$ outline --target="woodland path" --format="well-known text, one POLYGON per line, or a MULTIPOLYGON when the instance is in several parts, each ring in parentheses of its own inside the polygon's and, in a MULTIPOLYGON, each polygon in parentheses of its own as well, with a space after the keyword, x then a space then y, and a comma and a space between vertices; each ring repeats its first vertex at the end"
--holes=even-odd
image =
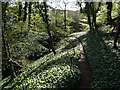
POLYGON ((84 48, 81 42, 80 45, 80 55, 79 64, 79 68, 81 72, 81 77, 80 88, 90 88, 90 85, 92 81, 92 73, 90 69, 89 62, 88 64, 87 58, 85 54, 84 48))

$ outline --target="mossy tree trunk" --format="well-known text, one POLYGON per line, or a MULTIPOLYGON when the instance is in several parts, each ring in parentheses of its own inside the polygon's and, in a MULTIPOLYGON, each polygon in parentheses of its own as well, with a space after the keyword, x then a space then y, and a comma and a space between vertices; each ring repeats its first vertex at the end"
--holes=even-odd
POLYGON ((10 45, 9 41, 7 35, 8 37, 7 29, 8 31, 7 27, 7 23, 6 25, 7 19, 7 15, 6 14, 7 8, 9 4, 8 2, 3 2, 2 5, 2 20, 3 24, 2 29, 2 50, 3 48, 2 56, 4 57, 2 57, 4 61, 3 60, 4 64, 3 67, 8 68, 2 73, 9 72, 10 72, 11 76, 11 78, 17 77, 16 76, 12 62, 10 61, 11 59, 10 45))

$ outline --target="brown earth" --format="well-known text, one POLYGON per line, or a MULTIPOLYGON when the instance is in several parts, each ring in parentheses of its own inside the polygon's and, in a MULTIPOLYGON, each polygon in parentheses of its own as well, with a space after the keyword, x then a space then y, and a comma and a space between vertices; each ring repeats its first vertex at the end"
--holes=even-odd
POLYGON ((80 55, 79 64, 79 68, 81 73, 81 77, 80 88, 91 88, 92 77, 92 73, 90 68, 89 63, 87 60, 87 58, 85 54, 84 48, 81 42, 80 47, 80 55))

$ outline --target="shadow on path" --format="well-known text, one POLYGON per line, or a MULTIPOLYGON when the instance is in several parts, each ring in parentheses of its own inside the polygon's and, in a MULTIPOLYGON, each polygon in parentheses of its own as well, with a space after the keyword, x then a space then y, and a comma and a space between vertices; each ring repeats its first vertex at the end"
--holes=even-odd
POLYGON ((89 64, 86 57, 84 50, 84 48, 82 44, 82 41, 80 44, 80 53, 81 51, 80 55, 79 64, 79 68, 81 72, 81 79, 80 88, 90 88, 90 87, 92 80, 92 75, 89 64))
POLYGON ((89 60, 90 68, 91 70, 92 68, 92 80, 91 87, 94 88, 117 88, 119 87, 120 89, 120 71, 119 66, 120 68, 120 62, 115 51, 114 53, 113 50, 111 47, 111 45, 106 44, 106 40, 104 39, 105 37, 103 36, 103 32, 99 31, 97 33, 93 33, 89 32, 86 34, 80 37, 83 42, 84 42, 83 45, 84 43, 85 52, 87 55, 87 60, 89 60))

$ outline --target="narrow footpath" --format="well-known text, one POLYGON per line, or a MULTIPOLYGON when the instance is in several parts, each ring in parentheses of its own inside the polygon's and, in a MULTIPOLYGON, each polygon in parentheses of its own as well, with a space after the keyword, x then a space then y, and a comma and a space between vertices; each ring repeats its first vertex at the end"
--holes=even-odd
POLYGON ((92 81, 92 72, 91 72, 89 64, 86 57, 83 45, 80 43, 80 55, 79 64, 79 68, 81 72, 81 77, 80 88, 90 88, 91 86, 90 85, 92 81))

